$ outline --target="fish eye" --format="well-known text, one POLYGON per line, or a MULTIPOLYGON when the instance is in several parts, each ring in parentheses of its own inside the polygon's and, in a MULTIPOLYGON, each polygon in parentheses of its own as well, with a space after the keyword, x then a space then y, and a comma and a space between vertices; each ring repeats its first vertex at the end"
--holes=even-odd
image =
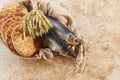
POLYGON ((77 38, 76 40, 75 38, 75 42, 78 42, 77 38))

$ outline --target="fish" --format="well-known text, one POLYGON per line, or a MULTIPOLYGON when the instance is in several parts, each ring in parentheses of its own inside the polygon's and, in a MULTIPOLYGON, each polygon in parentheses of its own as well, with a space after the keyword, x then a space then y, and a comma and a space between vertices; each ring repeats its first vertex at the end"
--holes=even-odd
POLYGON ((67 44, 74 46, 76 46, 80 44, 80 42, 76 35, 71 31, 64 25, 56 19, 50 16, 48 16, 46 15, 47 18, 53 25, 54 26, 52 30, 53 31, 63 40, 67 42, 67 44))
POLYGON ((66 43, 66 42, 61 39, 56 33, 51 30, 49 30, 49 32, 47 34, 43 35, 43 43, 45 43, 47 47, 51 49, 51 50, 60 54, 60 55, 69 57, 76 58, 77 54, 76 56, 74 49, 73 51, 72 48, 69 47, 66 43))
MULTIPOLYGON (((63 40, 67 42, 67 44, 71 45, 74 46, 72 45, 76 46, 81 44, 80 41, 75 34, 71 31, 64 25, 56 19, 50 16, 46 15, 45 15, 47 18, 51 23, 51 25, 52 23, 54 27, 52 28, 52 32, 53 31, 63 40)), ((32 5, 30 1, 23 1, 22 4, 29 10, 27 11, 31 11, 33 9, 32 6, 32 5)))
MULTIPOLYGON (((70 57, 76 58, 76 56, 77 56, 75 52, 72 48, 72 46, 75 46, 80 44, 79 40, 78 39, 73 32, 70 31, 66 26, 61 23, 56 19, 50 16, 46 15, 45 15, 46 17, 50 22, 53 26, 54 27, 50 29, 48 33, 47 33, 42 36, 45 47, 51 48, 50 49, 54 52, 56 52, 60 54, 61 55, 68 56, 72 56, 70 57)), ((22 4, 27 8, 29 12, 33 9, 31 3, 32 2, 27 1, 29 2, 23 1, 22 4)))

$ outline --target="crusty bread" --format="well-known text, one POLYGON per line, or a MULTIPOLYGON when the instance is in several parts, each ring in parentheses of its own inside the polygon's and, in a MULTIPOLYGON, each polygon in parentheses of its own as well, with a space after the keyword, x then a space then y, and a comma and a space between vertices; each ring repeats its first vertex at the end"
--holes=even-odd
POLYGON ((6 45, 13 53, 18 54, 14 47, 14 46, 11 39, 11 35, 12 31, 16 28, 14 27, 18 27, 16 26, 21 23, 19 23, 20 21, 21 20, 18 21, 14 23, 10 26, 9 25, 8 29, 5 34, 5 38, 4 41, 6 45))
MULTIPOLYGON (((16 16, 16 14, 17 13, 24 13, 22 15, 28 13, 27 9, 23 6, 25 5, 19 4, 11 4, 9 5, 8 5, 2 8, 0 12, 0 33, 1 31, 1 25, 3 25, 6 21, 7 20, 11 17, 16 16), (14 14, 15 12, 15 15, 12 14, 14 14)), ((17 15, 21 15, 20 14, 17 14, 17 15)), ((1 38, 1 33, 0 36, 1 38)), ((6 30, 6 29, 5 28, 5 30, 6 30)))
POLYGON ((24 57, 31 57, 33 55, 41 48, 42 44, 42 39, 41 38, 35 39, 38 41, 35 41, 31 36, 27 36, 24 40, 22 34, 22 24, 19 24, 14 30, 11 35, 12 42, 15 48, 19 55, 23 56, 24 57))
POLYGON ((7 17, 9 18, 4 22, 5 23, 1 25, 1 32, 3 40, 4 42, 5 37, 5 33, 6 33, 9 27, 10 26, 14 23, 20 19, 21 19, 21 17, 25 14, 21 13, 14 13, 16 14, 11 14, 7 17))
POLYGON ((5 21, 4 24, 2 26, 2 36, 3 40, 6 45, 13 53, 18 54, 14 47, 12 43, 11 36, 11 34, 13 30, 16 26, 18 24, 20 23, 18 22, 22 22, 19 20, 21 20, 23 15, 25 14, 21 13, 13 13, 15 14, 11 14, 9 15, 7 21, 6 19, 6 23, 5 21))
POLYGON ((38 51, 42 46, 43 45, 42 40, 40 37, 35 39, 34 40, 31 36, 27 36, 25 40, 23 39, 22 34, 23 33, 22 30, 22 17, 28 12, 26 8, 21 4, 10 4, 12 5, 8 5, 4 7, 3 7, 0 13, 0 18, 1 32, 3 40, 8 48, 14 53, 21 56, 26 57, 30 57, 36 53, 38 52, 38 51))
POLYGON ((0 25, 4 23, 3 22, 6 20, 3 20, 8 18, 4 18, 11 14, 18 12, 20 12, 24 14, 26 14, 28 12, 26 8, 21 4, 11 4, 6 6, 5 6, 1 9, 0 14, 0 25))

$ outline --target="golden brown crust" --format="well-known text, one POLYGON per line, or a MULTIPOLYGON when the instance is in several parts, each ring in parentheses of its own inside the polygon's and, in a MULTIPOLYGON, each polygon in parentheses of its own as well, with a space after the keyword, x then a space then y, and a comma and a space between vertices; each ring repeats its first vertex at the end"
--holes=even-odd
POLYGON ((21 4, 11 4, 9 5, 8 5, 2 8, 1 12, 0 13, 0 25, 4 23, 3 22, 6 20, 3 20, 7 18, 4 18, 11 14, 18 12, 25 14, 28 12, 26 8, 21 4))
POLYGON ((17 26, 19 23, 20 22, 16 22, 10 26, 9 27, 7 31, 6 32, 5 36, 5 40, 4 40, 6 45, 13 53, 18 54, 14 47, 14 46, 11 39, 11 34, 14 28, 17 27, 17 26))
POLYGON ((24 40, 22 34, 22 26, 21 25, 23 24, 21 24, 15 28, 11 35, 12 42, 16 50, 19 54, 21 56, 26 57, 30 57, 36 53, 41 47, 42 45, 41 46, 42 42, 42 41, 41 37, 39 40, 38 38, 36 42, 34 42, 34 40, 31 36, 27 36, 24 40), (40 46, 36 46, 35 43, 39 45, 40 46))
MULTIPOLYGON (((15 16, 17 16, 12 14, 16 13, 14 14, 18 13, 23 13, 24 14, 28 13, 28 9, 27 11, 26 7, 23 6, 25 5, 19 4, 12 4, 5 6, 1 9, 0 14, 0 38, 2 33, 1 30, 1 25, 5 24, 3 23, 7 21, 5 20, 7 20, 11 17, 15 16), (10 15, 11 15, 12 16, 10 16, 10 15)), ((19 15, 20 14, 18 14, 18 15, 19 15)))
POLYGON ((13 53, 18 54, 14 47, 12 43, 11 36, 11 34, 13 30, 17 25, 17 23, 18 25, 20 21, 21 23, 20 19, 21 20, 23 15, 25 14, 21 13, 16 13, 14 14, 10 14, 7 18, 6 23, 5 21, 3 26, 2 24, 2 36, 3 40, 6 45, 13 53))
POLYGON ((14 13, 16 14, 12 14, 8 16, 6 21, 5 21, 3 25, 1 25, 1 32, 3 40, 5 39, 5 34, 7 31, 9 27, 10 26, 21 18, 24 14, 22 13, 14 13))
POLYGON ((30 57, 34 55, 34 54, 38 52, 38 51, 42 46, 43 42, 42 44, 42 39, 40 38, 33 39, 31 36, 27 36, 25 40, 23 40, 22 35, 22 18, 24 15, 25 14, 28 12, 26 8, 21 4, 10 4, 12 5, 8 5, 4 7, 3 7, 0 13, 0 18, 1 32, 3 40, 8 48, 14 53, 21 56, 26 57, 30 57))

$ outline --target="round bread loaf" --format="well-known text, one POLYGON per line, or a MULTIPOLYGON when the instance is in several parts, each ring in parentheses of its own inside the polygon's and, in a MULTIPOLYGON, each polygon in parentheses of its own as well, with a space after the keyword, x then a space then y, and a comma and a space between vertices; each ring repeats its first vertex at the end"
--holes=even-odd
POLYGON ((26 39, 23 39, 22 34, 23 33, 22 30, 22 18, 24 15, 25 14, 28 12, 26 8, 21 4, 11 4, 9 5, 8 5, 2 8, 1 12, 0 13, 0 18, 1 32, 3 40, 4 41, 6 46, 14 53, 20 56, 26 57, 30 57, 34 55, 34 54, 38 52, 42 46, 43 44, 42 39, 39 37, 34 39, 30 36, 27 36, 26 39))
POLYGON ((22 36, 23 31, 22 28, 22 24, 21 24, 17 25, 17 26, 13 31, 11 35, 12 42, 16 50, 20 56, 26 57, 30 57, 34 55, 34 54, 38 52, 38 49, 39 51, 42 46, 44 44, 42 43, 42 39, 40 38, 33 39, 33 37, 31 36, 27 36, 24 40, 23 38, 23 34, 22 36))
MULTIPOLYGON (((8 26, 8 28, 6 32, 5 31, 5 36, 4 41, 6 45, 13 53, 18 54, 13 45, 11 38, 11 34, 12 32, 15 28, 16 26, 17 28, 18 23, 19 25, 22 20, 22 17, 18 16, 15 17, 12 17, 15 19, 17 19, 17 21, 8 26)), ((11 19, 14 20, 12 18, 11 19)))
POLYGON ((11 5, 7 5, 2 8, 0 12, 0 25, 4 23, 4 22, 7 18, 6 17, 11 14, 18 12, 25 14, 29 11, 23 6, 25 5, 19 4, 9 4, 11 5))
POLYGON ((6 20, 1 26, 1 32, 3 40, 4 41, 5 41, 4 38, 5 40, 5 35, 9 27, 14 23, 20 19, 21 19, 21 17, 25 14, 21 13, 13 13, 15 14, 10 14, 6 20))

